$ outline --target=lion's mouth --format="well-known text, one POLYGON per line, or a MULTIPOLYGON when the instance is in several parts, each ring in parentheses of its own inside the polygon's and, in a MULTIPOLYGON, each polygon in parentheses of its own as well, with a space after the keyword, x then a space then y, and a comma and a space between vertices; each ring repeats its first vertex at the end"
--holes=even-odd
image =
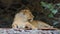
POLYGON ((32 19, 28 19, 29 22, 32 22, 34 20, 32 19))
POLYGON ((29 22, 31 22, 31 19, 28 19, 29 22))

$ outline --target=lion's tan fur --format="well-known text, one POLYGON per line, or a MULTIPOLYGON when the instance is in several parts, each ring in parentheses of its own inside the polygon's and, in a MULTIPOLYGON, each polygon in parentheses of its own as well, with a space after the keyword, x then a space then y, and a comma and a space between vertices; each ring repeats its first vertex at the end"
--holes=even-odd
POLYGON ((18 28, 24 28, 26 26, 24 25, 29 25, 30 27, 35 28, 35 27, 27 21, 30 19, 32 20, 30 21, 32 21, 34 17, 30 11, 31 10, 24 9, 26 10, 21 10, 20 12, 16 14, 12 25, 12 28, 17 28, 18 25, 18 28))
POLYGON ((49 25, 44 22, 36 20, 31 21, 33 22, 29 22, 37 28, 40 29, 49 28, 47 29, 53 28, 53 27, 49 25))
POLYGON ((39 21, 33 20, 34 17, 30 11, 31 10, 24 9, 26 10, 21 10, 20 12, 15 15, 14 21, 12 25, 12 28, 17 28, 18 25, 18 28, 24 28, 27 24, 28 27, 32 27, 32 29, 39 28, 50 28, 51 26, 41 21, 39 21), (30 19, 31 19, 31 22, 27 21, 30 19))

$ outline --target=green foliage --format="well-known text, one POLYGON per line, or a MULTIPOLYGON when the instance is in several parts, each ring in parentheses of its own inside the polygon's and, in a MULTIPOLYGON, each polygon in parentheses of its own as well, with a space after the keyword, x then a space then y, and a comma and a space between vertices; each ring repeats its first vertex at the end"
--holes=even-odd
POLYGON ((48 14, 49 19, 50 18, 53 18, 54 17, 52 13, 48 14))
MULTIPOLYGON (((41 2, 41 6, 45 8, 43 9, 49 9, 50 13, 51 12, 48 16, 50 19, 50 17, 53 18, 54 16, 58 11, 58 9, 55 9, 55 5, 51 3, 41 2)), ((60 7, 60 4, 56 4, 59 5, 60 7)))
POLYGON ((60 3, 56 4, 56 5, 60 6, 60 3))
POLYGON ((45 2, 41 2, 41 6, 45 7, 45 9, 49 8, 51 11, 54 7, 53 4, 49 4, 45 2))
POLYGON ((55 9, 51 11, 54 15, 55 14, 59 11, 56 9, 55 9))

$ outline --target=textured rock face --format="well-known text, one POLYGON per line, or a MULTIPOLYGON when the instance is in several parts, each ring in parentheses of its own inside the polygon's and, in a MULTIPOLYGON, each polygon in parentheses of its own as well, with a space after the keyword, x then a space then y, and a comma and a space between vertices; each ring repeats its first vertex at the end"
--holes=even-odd
POLYGON ((21 30, 13 29, 0 29, 0 34, 53 34, 51 33, 56 34, 60 34, 60 31, 58 30, 25 30, 19 29, 21 30))

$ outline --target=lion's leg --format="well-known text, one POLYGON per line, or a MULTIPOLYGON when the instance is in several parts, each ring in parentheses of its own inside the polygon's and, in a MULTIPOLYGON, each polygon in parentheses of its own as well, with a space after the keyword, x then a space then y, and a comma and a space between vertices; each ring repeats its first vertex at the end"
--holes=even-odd
POLYGON ((26 23, 26 25, 28 28, 37 29, 36 27, 29 23, 26 23))
POLYGON ((17 28, 17 25, 13 23, 12 25, 12 29, 13 27, 14 29, 17 28))

